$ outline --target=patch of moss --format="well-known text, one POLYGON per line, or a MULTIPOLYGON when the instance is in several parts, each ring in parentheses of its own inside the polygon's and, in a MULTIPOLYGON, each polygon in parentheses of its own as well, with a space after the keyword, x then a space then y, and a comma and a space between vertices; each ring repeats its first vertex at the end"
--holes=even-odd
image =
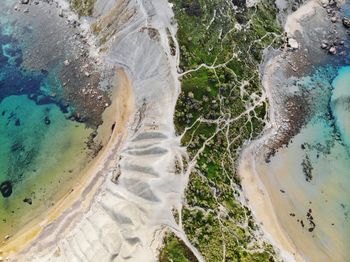
POLYGON ((71 8, 80 16, 91 16, 93 13, 94 8, 96 0, 71 0, 71 8))
POLYGON ((102 28, 101 27, 98 23, 95 23, 91 25, 91 30, 93 33, 93 34, 97 35, 101 32, 102 28))
POLYGON ((168 233, 165 237, 165 244, 164 248, 161 249, 159 257, 159 262, 196 262, 198 261, 191 251, 190 251, 184 243, 172 233, 168 233))

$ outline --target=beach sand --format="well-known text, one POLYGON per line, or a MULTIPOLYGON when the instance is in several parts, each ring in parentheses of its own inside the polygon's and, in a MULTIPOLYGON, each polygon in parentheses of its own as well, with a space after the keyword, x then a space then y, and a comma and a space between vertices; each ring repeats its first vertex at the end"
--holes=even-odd
POLYGON ((303 261, 303 259, 296 247, 285 231, 281 226, 279 221, 275 213, 275 208, 265 187, 265 186, 259 177, 259 173, 256 172, 255 167, 254 151, 246 151, 241 160, 243 164, 240 165, 239 172, 242 179, 242 184, 243 190, 249 201, 248 204, 252 209, 254 215, 258 223, 260 223, 263 230, 268 240, 279 249, 281 257, 287 261, 303 261))
POLYGON ((0 257, 5 258, 21 251, 27 247, 29 243, 36 239, 40 239, 41 235, 45 234, 45 229, 50 226, 53 222, 59 223, 61 217, 67 217, 67 213, 74 213, 74 208, 79 208, 79 213, 89 208, 92 199, 105 178, 104 174, 115 164, 117 155, 113 155, 123 142, 127 134, 127 130, 126 126, 130 117, 133 112, 133 96, 131 83, 127 75, 122 69, 118 69, 116 73, 118 80, 118 86, 113 94, 113 98, 111 106, 107 109, 103 116, 104 122, 101 128, 103 135, 109 137, 108 143, 103 148, 97 156, 82 172, 81 178, 78 183, 72 186, 72 191, 59 200, 53 208, 47 211, 28 224, 17 233, 11 237, 0 246, 0 257), (112 125, 116 123, 115 127, 112 133, 112 125), (110 134, 107 133, 109 128, 110 134))

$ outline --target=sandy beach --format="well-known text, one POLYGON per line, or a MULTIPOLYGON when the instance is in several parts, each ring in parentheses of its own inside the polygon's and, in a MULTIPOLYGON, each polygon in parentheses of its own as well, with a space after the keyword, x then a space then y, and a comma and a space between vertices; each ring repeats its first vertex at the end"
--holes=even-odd
POLYGON ((3 243, 0 248, 0 255, 3 259, 21 251, 26 248, 28 244, 44 235, 46 230, 52 222, 60 223, 60 218, 66 219, 68 213, 74 213, 75 209, 80 209, 79 213, 89 208, 91 201, 99 187, 105 178, 105 174, 115 163, 117 156, 117 152, 124 140, 127 134, 127 130, 126 126, 133 111, 133 99, 132 88, 130 80, 126 73, 121 68, 116 71, 118 81, 118 85, 112 95, 112 105, 106 111, 103 116, 104 122, 100 128, 102 131, 102 137, 105 137, 108 142, 103 148, 98 155, 86 168, 83 172, 82 177, 78 184, 74 185, 70 193, 60 200, 54 207, 38 217, 16 234, 3 243), (115 127, 112 131, 112 126, 115 122, 115 127), (109 135, 107 130, 110 130, 109 135))
POLYGON ((245 196, 249 199, 248 205, 252 208, 255 217, 257 221, 261 226, 268 240, 279 249, 281 257, 286 261, 304 261, 304 260, 291 239, 290 239, 277 218, 275 213, 275 209, 272 203, 269 195, 263 183, 259 178, 259 173, 255 169, 254 151, 247 150, 241 158, 242 163, 239 170, 242 180, 242 185, 245 196))

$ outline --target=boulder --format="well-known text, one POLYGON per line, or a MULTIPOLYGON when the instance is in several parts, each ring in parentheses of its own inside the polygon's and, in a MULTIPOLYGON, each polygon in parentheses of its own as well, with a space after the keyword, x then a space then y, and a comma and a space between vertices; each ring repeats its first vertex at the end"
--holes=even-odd
POLYGON ((335 55, 337 51, 335 47, 333 46, 329 49, 329 53, 333 55, 335 55))
POLYGON ((299 47, 299 43, 293 38, 289 38, 288 41, 288 45, 293 49, 298 49, 299 47))

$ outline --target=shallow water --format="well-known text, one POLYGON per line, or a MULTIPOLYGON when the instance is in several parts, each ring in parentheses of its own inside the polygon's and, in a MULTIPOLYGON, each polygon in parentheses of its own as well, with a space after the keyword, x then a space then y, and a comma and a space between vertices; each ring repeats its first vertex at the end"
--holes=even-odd
POLYGON ((331 99, 331 108, 336 121, 337 130, 339 131, 341 139, 346 147, 350 150, 350 66, 345 66, 339 70, 339 74, 334 80, 332 84, 334 88, 333 93, 331 99))
MULTIPOLYGON (((39 25, 30 22, 32 18, 25 17, 13 11, 13 6, 17 1, 6 0, 0 8, 0 172, 0 187, 2 194, 0 194, 0 239, 13 234, 24 225, 55 204, 58 199, 70 191, 79 178, 79 173, 86 165, 90 159, 86 150, 86 143, 93 130, 80 123, 70 120, 71 114, 74 110, 74 104, 69 105, 58 96, 63 89, 63 84, 60 79, 60 70, 65 59, 71 55, 72 50, 65 52, 64 40, 57 49, 56 47, 52 50, 49 57, 40 57, 41 53, 37 50, 33 53, 34 41, 40 32, 32 29, 39 25), (37 61, 32 61, 35 56, 39 57, 37 61)), ((51 45, 51 41, 55 41, 54 36, 52 40, 48 39, 46 44, 51 45)), ((42 25, 44 21, 41 17, 37 22, 42 25)), ((55 18, 46 23, 56 23, 55 18)))
POLYGON ((350 223, 349 219, 350 203, 350 67, 345 64, 337 65, 321 65, 313 74, 298 80, 298 86, 311 92, 316 108, 308 122, 295 137, 293 137, 289 144, 278 150, 269 163, 262 161, 256 166, 256 170, 267 188, 272 202, 281 225, 294 243, 304 256, 312 261, 348 261, 350 257, 350 223))
POLYGON ((350 242, 350 225, 348 216, 350 201, 350 159, 347 148, 343 146, 342 141, 334 141, 334 128, 315 118, 293 140, 289 146, 280 150, 272 159, 270 165, 260 165, 257 169, 268 185, 278 217, 286 231, 302 253, 308 257, 318 255, 318 259, 331 259, 328 254, 333 254, 339 260, 327 260, 331 261, 344 261, 349 255, 347 248, 350 242), (306 174, 304 168, 307 162, 310 167, 310 178, 306 174), (312 221, 308 214, 311 209, 312 221))

